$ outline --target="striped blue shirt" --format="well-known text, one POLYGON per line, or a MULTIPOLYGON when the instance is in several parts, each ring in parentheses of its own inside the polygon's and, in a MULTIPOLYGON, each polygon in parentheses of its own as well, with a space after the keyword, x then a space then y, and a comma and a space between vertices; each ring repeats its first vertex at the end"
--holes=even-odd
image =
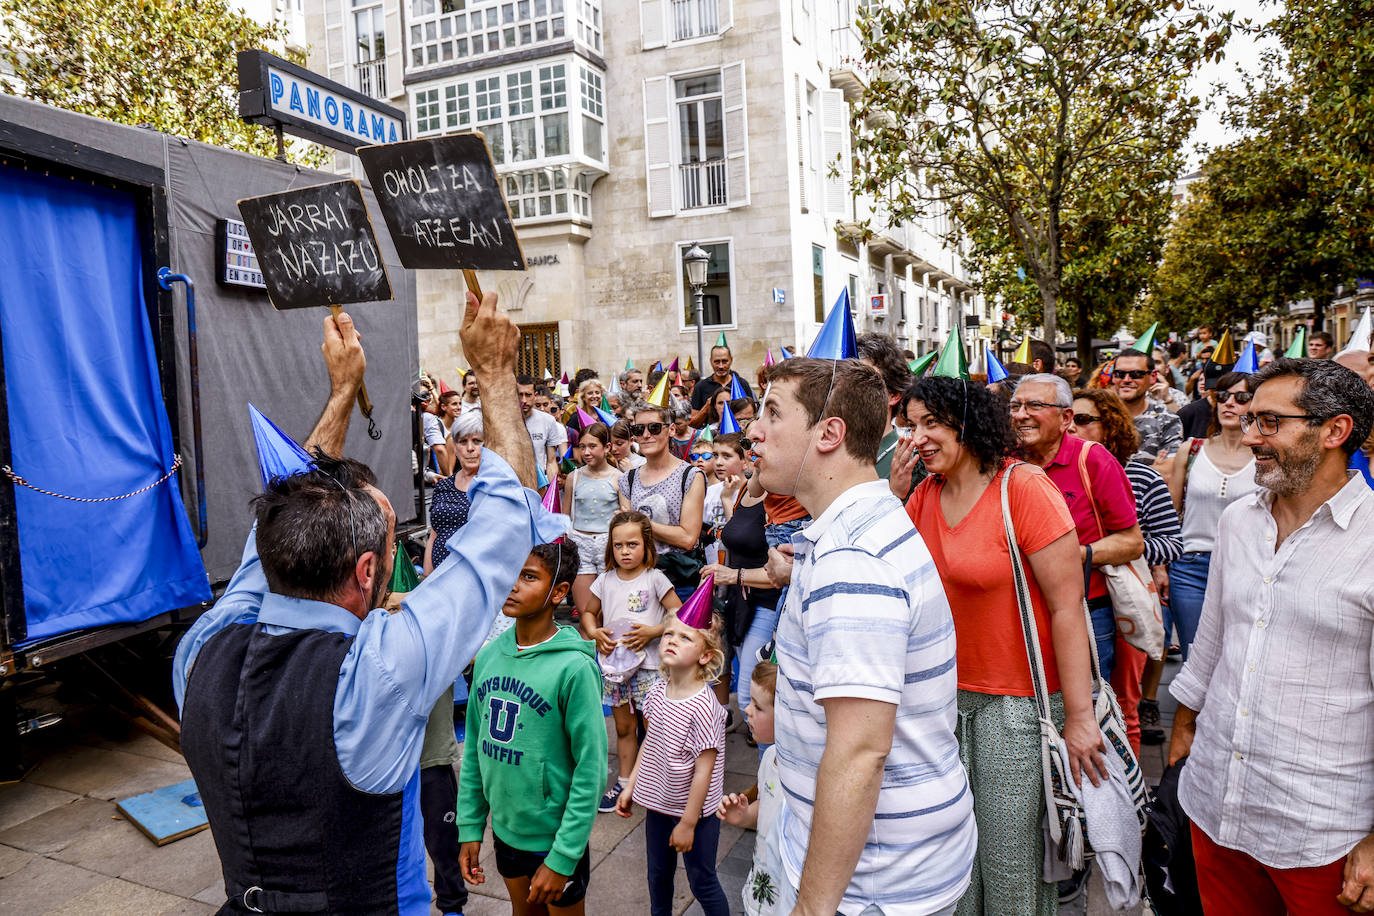
POLYGON ((882 480, 855 486, 840 495, 822 515, 793 538, 796 565, 776 636, 780 676, 776 697, 776 748, 785 803, 778 819, 782 863, 793 888, 798 887, 810 837, 818 768, 826 742, 826 712, 818 702, 830 698, 862 698, 897 705, 894 741, 886 762, 875 818, 839 911, 848 916, 875 905, 886 916, 919 916, 957 903, 969 883, 976 842, 972 798, 956 740, 955 634, 950 610, 931 556, 900 503, 882 480))

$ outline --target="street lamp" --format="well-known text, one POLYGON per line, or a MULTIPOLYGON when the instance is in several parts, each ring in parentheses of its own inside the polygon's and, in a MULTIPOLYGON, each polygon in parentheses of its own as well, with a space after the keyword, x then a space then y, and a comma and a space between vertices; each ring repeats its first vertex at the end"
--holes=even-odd
POLYGON ((696 326, 697 342, 697 363, 699 370, 704 373, 707 362, 704 355, 703 330, 703 291, 707 281, 707 266, 711 255, 694 242, 690 248, 684 255, 684 259, 687 281, 693 292, 693 308, 696 326))

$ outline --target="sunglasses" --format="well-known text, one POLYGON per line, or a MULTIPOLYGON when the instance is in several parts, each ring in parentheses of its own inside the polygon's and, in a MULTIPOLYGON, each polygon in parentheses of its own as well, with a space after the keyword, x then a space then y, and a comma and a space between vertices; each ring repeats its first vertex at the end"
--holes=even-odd
POLYGON ((658 436, 667 428, 666 424, 659 422, 645 424, 633 424, 628 427, 628 430, 633 437, 638 437, 644 435, 647 429, 648 434, 652 436, 658 436))
POLYGON ((1240 391, 1236 392, 1228 391, 1220 391, 1215 393, 1216 400, 1218 404, 1223 404, 1233 398, 1238 405, 1244 405, 1250 403, 1254 397, 1253 393, 1246 391, 1240 391))
POLYGON ((687 457, 692 461, 700 461, 709 460, 714 458, 714 452, 705 452, 703 453, 692 453, 687 457))
POLYGON ((1073 417, 1074 423, 1079 426, 1084 426, 1093 423, 1101 422, 1102 417, 1083 413, 1075 413, 1073 417))
POLYGON ((1150 375, 1150 370, 1116 370, 1112 373, 1114 378, 1125 379, 1143 379, 1150 375))

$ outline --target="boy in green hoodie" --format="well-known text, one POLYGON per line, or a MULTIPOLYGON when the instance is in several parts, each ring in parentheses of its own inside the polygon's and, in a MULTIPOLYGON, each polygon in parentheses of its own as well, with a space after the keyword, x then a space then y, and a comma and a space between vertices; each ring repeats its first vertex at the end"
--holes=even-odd
POLYGON ((478 861, 487 815, 491 814, 497 868, 509 891, 514 916, 548 913, 582 916, 590 869, 588 842, 603 787, 608 742, 601 704, 601 678, 593 646, 573 628, 560 627, 553 620, 554 607, 566 596, 579 566, 576 545, 565 540, 534 546, 501 610, 515 623, 476 655, 469 708, 469 729, 464 746, 457 811, 462 876, 471 884, 480 885, 486 880, 478 861))

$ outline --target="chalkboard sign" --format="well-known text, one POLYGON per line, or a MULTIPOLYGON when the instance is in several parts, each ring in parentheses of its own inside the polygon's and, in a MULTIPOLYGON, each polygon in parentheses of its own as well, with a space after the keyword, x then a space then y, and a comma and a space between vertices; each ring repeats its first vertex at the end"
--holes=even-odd
POLYGON ((484 137, 478 132, 364 147, 357 149, 403 265, 408 268, 525 270, 525 262, 484 137))
POLYGON ((393 295, 358 181, 345 180, 237 201, 273 305, 280 309, 389 300, 393 295))

